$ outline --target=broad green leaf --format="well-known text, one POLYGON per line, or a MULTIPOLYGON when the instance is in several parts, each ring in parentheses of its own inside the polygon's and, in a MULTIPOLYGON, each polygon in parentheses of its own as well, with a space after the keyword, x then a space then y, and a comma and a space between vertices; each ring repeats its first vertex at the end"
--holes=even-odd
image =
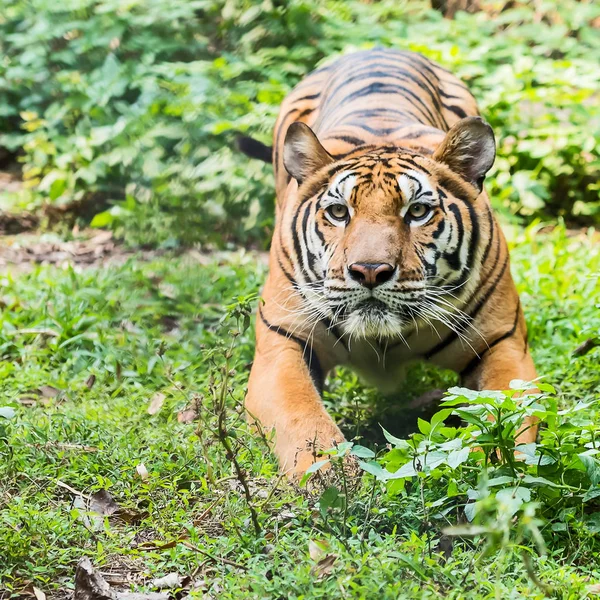
POLYGON ((489 487, 493 487, 506 484, 509 483, 514 483, 515 479, 509 476, 501 476, 490 479, 487 483, 488 488, 489 487))
POLYGON ((360 445, 354 445, 351 450, 350 454, 360 458, 373 458, 376 456, 374 452, 368 448, 360 445))
POLYGON ((389 479, 397 479, 409 477, 413 477, 417 475, 417 469, 416 471, 412 460, 401 467, 396 471, 394 473, 390 473, 389 479))
POLYGON ((511 487, 500 490, 496 493, 496 499, 507 507, 512 514, 515 514, 519 509, 523 503, 531 501, 531 492, 528 488, 521 486, 518 487, 511 487))
POLYGON ((388 442, 397 448, 404 449, 408 449, 411 447, 407 440, 401 439, 394 436, 388 432, 385 428, 381 427, 383 432, 384 436, 388 442))
POLYGON ((455 479, 450 479, 448 483, 447 494, 447 496, 451 498, 456 496, 459 495, 457 481, 456 483, 455 479))
POLYGON ((585 468, 587 474, 593 486, 600 483, 600 465, 596 459, 591 456, 582 453, 577 455, 583 464, 585 468))
POLYGON ((344 499, 341 495, 339 490, 334 486, 330 486, 323 492, 319 500, 319 506, 322 513, 326 513, 329 508, 335 508, 343 506, 344 499))
POLYGON ((432 451, 427 453, 422 457, 420 457, 423 463, 423 470, 427 471, 431 470, 447 461, 448 455, 446 452, 436 451, 432 451))
POLYGON ((470 502, 472 503, 467 503, 464 507, 464 512, 465 516, 470 523, 474 520, 476 513, 476 506, 477 506, 475 502, 470 502))
POLYGON ((471 450, 467 447, 461 449, 450 452, 447 457, 447 463, 452 469, 456 469, 460 465, 467 461, 471 450))
POLYGON ((586 502, 590 500, 595 498, 600 497, 600 486, 596 485, 595 486, 591 486, 589 490, 585 493, 582 499, 583 502, 586 502))
POLYGON ((419 431, 425 435, 428 435, 431 431, 432 427, 430 423, 420 418, 419 417, 417 423, 419 431))
POLYGON ((90 224, 91 227, 98 228, 107 227, 113 222, 114 218, 110 211, 105 211, 95 215, 90 224))
POLYGON ((310 465, 306 471, 305 474, 311 474, 316 472, 322 468, 326 465, 330 463, 330 459, 326 459, 324 460, 318 461, 310 465))
POLYGON ((529 475, 525 475, 522 480, 524 483, 529 484, 535 486, 543 486, 559 488, 562 486, 555 483, 543 477, 537 477, 529 475))
POLYGON ((8 406, 3 406, 5 407, 0 407, 0 417, 2 417, 6 419, 11 419, 15 417, 16 413, 14 409, 8 406))
POLYGON ((381 467, 378 463, 372 461, 370 462, 359 461, 359 466, 365 471, 370 474, 374 476, 379 480, 386 481, 390 479, 391 473, 385 469, 381 467))
POLYGON ((587 529, 591 532, 595 534, 600 534, 600 512, 596 512, 591 514, 584 517, 584 523, 587 529))
POLYGON ((451 409, 444 409, 435 413, 431 419, 431 425, 434 429, 438 424, 443 423, 446 418, 452 414, 453 410, 451 409))

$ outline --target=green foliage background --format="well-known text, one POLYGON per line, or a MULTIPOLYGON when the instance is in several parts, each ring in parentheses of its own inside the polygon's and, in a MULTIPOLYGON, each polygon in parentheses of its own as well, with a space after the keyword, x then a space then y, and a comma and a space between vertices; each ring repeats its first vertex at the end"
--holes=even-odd
POLYGON ((96 204, 95 226, 113 226, 132 243, 265 242, 272 219, 273 193, 271 167, 247 160, 233 149, 233 131, 247 131, 268 142, 280 102, 290 89, 312 68, 338 54, 376 45, 418 50, 455 72, 470 86, 498 137, 499 155, 489 186, 498 209, 524 219, 565 217, 570 223, 600 223, 598 180, 600 173, 600 104, 598 100, 600 37, 597 30, 600 4, 583 2, 538 2, 503 10, 503 3, 489 4, 484 11, 447 20, 422 1, 218 0, 147 0, 124 3, 120 0, 4 0, 0 18, 0 145, 19 153, 28 187, 17 199, 18 206, 32 207, 44 202, 63 204, 86 198, 96 204))

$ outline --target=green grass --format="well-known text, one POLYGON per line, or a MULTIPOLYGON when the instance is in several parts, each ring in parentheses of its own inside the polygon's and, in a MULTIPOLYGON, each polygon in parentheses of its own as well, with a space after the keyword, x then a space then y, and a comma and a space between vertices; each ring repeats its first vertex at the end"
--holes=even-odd
MULTIPOLYGON (((29 582, 59 598, 73 585, 74 566, 85 555, 105 571, 133 572, 132 585, 143 591, 151 579, 174 571, 205 582, 191 597, 248 598, 544 598, 542 588, 527 573, 520 548, 529 553, 537 579, 554 588, 555 598, 584 599, 589 585, 600 581, 600 547, 595 530, 574 520, 538 517, 548 553, 541 558, 531 540, 509 537, 484 556, 485 538, 456 541, 447 562, 437 550, 442 526, 456 522, 455 512, 436 520, 433 502, 441 496, 434 477, 422 479, 424 489, 409 484, 396 495, 368 474, 349 498, 345 523, 338 508, 319 513, 319 496, 303 494, 278 478, 276 464, 261 439, 250 434, 239 413, 253 351, 252 332, 231 335, 243 322, 248 300, 258 293, 266 270, 251 254, 232 254, 230 259, 203 266, 191 256, 165 256, 146 263, 132 258, 126 264, 84 269, 38 267, 29 273, 0 275, 0 350, 1 406, 11 406, 17 415, 0 421, 0 596, 16 595, 29 582), (238 461, 243 466, 262 530, 257 536, 232 464, 218 440, 214 399, 222 390, 225 371, 230 389, 226 427, 238 461), (138 515, 130 524, 114 518, 86 521, 67 486, 88 495, 106 488, 120 506, 138 515), (337 557, 330 571, 321 572, 309 553, 310 540, 327 544, 322 553, 337 557), (178 423, 177 414, 189 405, 198 406, 199 418, 192 423, 178 423), (152 416, 146 411, 156 392, 166 395, 162 408, 152 416), (52 385, 59 393, 48 398, 35 391, 52 385), (143 462, 150 476, 142 480, 135 467, 143 462), (223 557, 244 566, 244 570, 221 562, 223 557), (210 553, 216 561, 194 549, 210 553)), ((540 373, 556 387, 560 408, 591 401, 580 416, 597 423, 600 415, 599 349, 573 358, 574 348, 600 332, 600 246, 596 232, 569 238, 561 228, 543 236, 532 229, 518 232, 514 243, 513 266, 529 324, 532 350, 540 373)), ((361 444, 381 450, 380 421, 391 430, 402 415, 347 373, 332 378, 326 400, 349 434, 363 433, 361 444)), ((407 376, 407 397, 453 379, 428 368, 416 367, 407 376)))
POLYGON ((484 1, 476 14, 461 12, 447 20, 425 0, 282 0, 260 3, 255 0, 170 0, 169 18, 165 19, 164 0, 124 3, 113 0, 34 0, 7 0, 0 15, 0 145, 15 152, 23 169, 25 186, 15 193, 0 192, 0 206, 34 210, 45 204, 64 206, 77 199, 88 203, 85 211, 99 227, 110 227, 132 244, 188 245, 195 242, 225 245, 231 241, 263 246, 273 225, 273 179, 270 167, 246 159, 232 148, 236 131, 247 132, 269 143, 281 103, 290 90, 315 68, 343 53, 379 46, 421 52, 465 81, 498 139, 498 157, 486 183, 497 210, 518 222, 561 217, 573 224, 600 224, 600 105, 598 101, 600 49, 600 3, 587 0, 484 1))

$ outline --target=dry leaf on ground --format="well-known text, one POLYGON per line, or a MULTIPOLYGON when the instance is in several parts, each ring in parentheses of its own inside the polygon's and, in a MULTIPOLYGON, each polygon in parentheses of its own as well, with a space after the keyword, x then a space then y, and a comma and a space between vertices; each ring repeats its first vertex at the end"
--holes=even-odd
POLYGON ((325 577, 330 574, 337 559, 337 555, 329 554, 322 559, 311 569, 311 573, 320 579, 325 577))
POLYGON ((174 572, 162 577, 157 578, 152 581, 152 586, 158 589, 166 589, 177 588, 182 585, 182 577, 178 573, 174 572))
POLYGON ((166 397, 163 393, 157 392, 152 398, 149 406, 147 410, 148 414, 153 415, 157 414, 163 406, 164 401, 166 397))
POLYGON ((88 558, 84 558, 78 562, 75 577, 75 588, 73 596, 73 600, 117 600, 116 592, 112 591, 109 585, 94 569, 88 558))
POLYGON ((149 473, 147 469, 144 464, 145 463, 139 463, 136 467, 136 471, 138 475, 142 480, 143 481, 147 480, 149 477, 149 473))
POLYGON ((131 592, 122 592, 114 590, 102 576, 99 572, 94 569, 89 559, 84 557, 78 564, 75 577, 75 588, 73 596, 73 600, 170 600, 170 593, 154 592, 139 593, 131 592))
POLYGON ((309 540, 309 553, 310 557, 313 561, 317 562, 325 557, 329 548, 329 544, 324 540, 309 540))
POLYGON ((596 583, 589 586, 588 585, 587 591, 588 595, 600 596, 600 583, 596 583))
POLYGON ((57 388, 53 386, 49 385, 43 385, 38 388, 38 392, 40 393, 42 397, 47 398, 53 398, 57 396, 62 391, 57 388))
POLYGON ((112 521, 114 520, 129 523, 134 523, 142 519, 145 515, 136 511, 120 507, 108 491, 102 489, 88 497, 81 494, 76 494, 73 502, 73 506, 81 511, 80 518, 87 527, 96 531, 101 530, 104 525, 104 519, 108 517, 112 521))
POLYGON ((177 416, 178 422, 185 424, 193 422, 198 416, 196 410, 193 408, 187 408, 184 410, 179 412, 177 416))

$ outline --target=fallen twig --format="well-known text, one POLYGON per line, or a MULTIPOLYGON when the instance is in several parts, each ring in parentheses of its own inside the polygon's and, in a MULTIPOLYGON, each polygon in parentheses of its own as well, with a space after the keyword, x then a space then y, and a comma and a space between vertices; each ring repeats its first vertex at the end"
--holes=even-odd
POLYGON ((223 557, 217 557, 208 552, 201 549, 196 546, 190 542, 184 541, 180 541, 184 546, 205 556, 213 561, 217 563, 221 563, 241 569, 245 571, 247 570, 247 567, 236 562, 223 557))
POLYGON ((77 444, 56 442, 47 442, 45 443, 25 444, 26 447, 33 447, 38 449, 45 448, 57 448, 63 450, 78 450, 88 452, 98 452, 99 448, 96 447, 77 444))
POLYGON ((84 493, 79 491, 65 483, 59 480, 54 481, 58 486, 63 488, 78 496, 79 496, 89 501, 91 498, 90 496, 84 493))
POLYGON ((596 347, 600 345, 600 338, 590 338, 586 340, 572 352, 572 356, 582 356, 586 354, 596 347))

